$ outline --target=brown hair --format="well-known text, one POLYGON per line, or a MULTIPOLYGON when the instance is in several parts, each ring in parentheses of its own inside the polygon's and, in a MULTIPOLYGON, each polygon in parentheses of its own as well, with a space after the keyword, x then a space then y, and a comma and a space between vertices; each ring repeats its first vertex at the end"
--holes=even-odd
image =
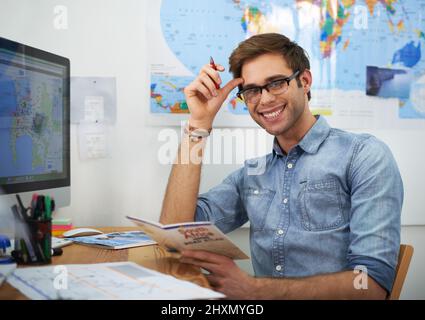
MULTIPOLYGON (((280 53, 293 71, 299 70, 299 74, 297 77, 298 86, 301 87, 301 83, 298 76, 306 69, 310 69, 310 65, 308 56, 304 49, 294 42, 285 36, 277 33, 266 33, 253 36, 250 38, 240 43, 237 48, 233 51, 229 58, 230 71, 235 79, 241 76, 242 66, 246 61, 267 53, 280 53)), ((310 90, 307 95, 309 101, 311 98, 310 90)))

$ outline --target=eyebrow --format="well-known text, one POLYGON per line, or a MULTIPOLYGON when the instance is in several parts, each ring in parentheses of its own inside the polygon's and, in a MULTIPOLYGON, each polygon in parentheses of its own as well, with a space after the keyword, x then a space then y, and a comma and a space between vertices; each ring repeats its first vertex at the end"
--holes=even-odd
MULTIPOLYGON (((276 74, 278 75, 275 75, 268 77, 265 79, 265 83, 279 79, 281 79, 288 78, 289 76, 281 74, 276 74)), ((247 89, 260 86, 260 85, 254 83, 252 84, 248 84, 242 87, 243 90, 247 89)))

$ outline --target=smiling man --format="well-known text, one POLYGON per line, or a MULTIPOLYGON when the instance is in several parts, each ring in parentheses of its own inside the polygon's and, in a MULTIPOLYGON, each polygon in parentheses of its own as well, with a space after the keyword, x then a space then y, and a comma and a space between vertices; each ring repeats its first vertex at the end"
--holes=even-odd
POLYGON ((323 117, 314 117, 309 109, 310 91, 312 83, 309 61, 303 49, 283 35, 271 33, 254 36, 239 44, 230 57, 230 70, 235 78, 217 90, 216 84, 222 85, 219 73, 225 70, 219 64, 216 71, 211 65, 204 66, 199 75, 185 90, 190 117, 179 151, 177 163, 173 166, 164 200, 161 216, 162 223, 202 220, 211 220, 224 232, 229 232, 249 221, 251 253, 255 276, 251 276, 243 271, 229 258, 206 252, 188 251, 183 253, 182 261, 197 265, 209 271, 208 279, 212 287, 233 299, 384 299, 392 288, 400 243, 400 217, 403 199, 403 186, 397 165, 389 149, 383 142, 368 134, 355 134, 331 128, 323 117), (202 156, 202 148, 213 127, 214 117, 231 91, 238 86, 238 95, 246 104, 252 118, 269 133, 275 137, 273 151, 267 155, 265 171, 257 176, 249 173, 250 162, 206 193, 198 196, 201 170, 201 161, 181 162, 182 155, 195 153, 202 156))

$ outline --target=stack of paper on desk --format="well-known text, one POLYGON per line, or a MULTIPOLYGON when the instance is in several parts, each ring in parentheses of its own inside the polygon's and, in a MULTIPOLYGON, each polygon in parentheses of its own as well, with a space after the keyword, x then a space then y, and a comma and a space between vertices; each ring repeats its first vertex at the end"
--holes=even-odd
POLYGON ((83 244, 98 247, 105 249, 120 249, 137 247, 149 245, 156 244, 156 241, 152 240, 148 235, 141 231, 129 231, 125 232, 116 232, 105 234, 98 235, 77 237, 68 239, 76 243, 83 244))
POLYGON ((71 230, 73 227, 73 225, 71 219, 67 218, 64 218, 60 219, 53 219, 52 222, 52 236, 57 236, 55 237, 62 236, 64 232, 71 230))
POLYGON ((13 272, 16 268, 16 263, 8 263, 6 264, 0 264, 0 286, 2 285, 4 281, 8 278, 9 275, 13 273, 13 272))
POLYGON ((42 267, 17 268, 7 281, 29 298, 37 300, 63 299, 70 300, 119 300, 123 299, 130 300, 164 300, 187 299, 205 299, 224 298, 223 294, 199 286, 193 283, 181 280, 140 266, 131 262, 118 262, 112 263, 52 266, 42 267))

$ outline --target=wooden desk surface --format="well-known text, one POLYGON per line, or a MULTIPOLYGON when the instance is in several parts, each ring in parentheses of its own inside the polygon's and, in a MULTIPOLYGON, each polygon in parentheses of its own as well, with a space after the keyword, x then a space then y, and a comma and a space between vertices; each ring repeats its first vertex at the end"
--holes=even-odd
MULTIPOLYGON (((52 257, 52 265, 73 264, 82 264, 131 261, 148 268, 164 273, 169 274, 183 280, 188 280, 204 287, 210 288, 207 279, 198 268, 191 265, 180 263, 178 259, 161 247, 155 245, 126 249, 117 250, 105 249, 76 244, 73 244, 62 248, 64 253, 60 256, 52 257)), ((0 300, 21 300, 27 298, 16 289, 7 283, 4 283, 0 288, 0 300)), ((138 230, 138 227, 109 227, 107 228, 95 228, 106 233, 118 231, 123 231, 138 230)))

